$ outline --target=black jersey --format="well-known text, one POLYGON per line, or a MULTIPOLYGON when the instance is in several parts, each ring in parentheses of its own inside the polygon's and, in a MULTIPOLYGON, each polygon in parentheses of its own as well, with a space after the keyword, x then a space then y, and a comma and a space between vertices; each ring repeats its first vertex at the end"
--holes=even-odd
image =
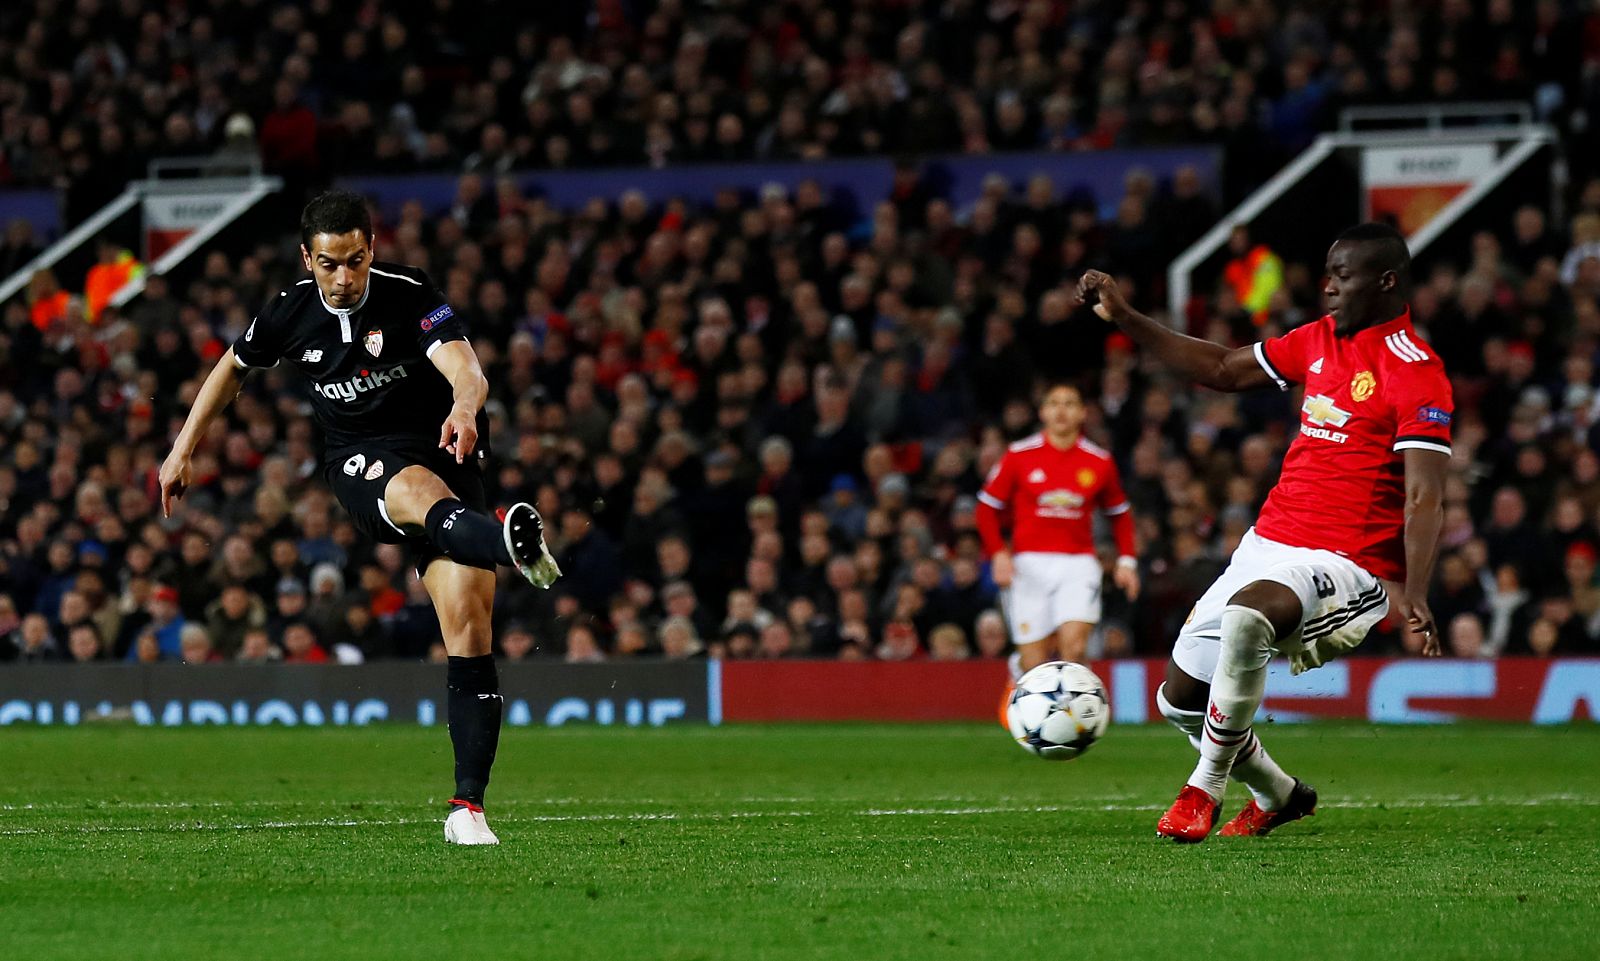
MULTIPOLYGON (((268 302, 233 346, 235 361, 241 368, 271 368, 285 359, 310 382, 314 416, 329 450, 377 438, 430 438, 435 440, 454 403, 451 385, 429 359, 442 344, 467 339, 463 324, 421 269, 402 265, 374 261, 370 269, 366 291, 358 305, 346 311, 329 306, 310 277, 285 290, 268 302)), ((485 416, 479 411, 480 435, 485 416)))

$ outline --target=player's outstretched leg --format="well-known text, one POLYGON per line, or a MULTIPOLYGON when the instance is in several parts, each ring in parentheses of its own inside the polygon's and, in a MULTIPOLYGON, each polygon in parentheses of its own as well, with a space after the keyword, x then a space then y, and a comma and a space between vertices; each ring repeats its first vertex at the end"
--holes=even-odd
POLYGON ((1266 671, 1277 638, 1292 633, 1302 617, 1299 597, 1286 585, 1258 580, 1235 594, 1221 618, 1221 647, 1202 731, 1199 762, 1170 810, 1158 821, 1157 834, 1182 842, 1199 842, 1209 835, 1218 820, 1226 783, 1235 761, 1253 738, 1252 723, 1264 694, 1266 671))
POLYGON ((498 844, 498 838, 486 823, 483 805, 497 749, 503 711, 497 671, 491 652, 491 619, 495 580, 495 573, 440 558, 429 564, 423 579, 436 608, 449 657, 447 667, 447 720, 454 753, 455 789, 443 831, 448 842, 469 845, 498 844))
POLYGON ((535 507, 519 502, 497 517, 474 510, 456 496, 438 475, 419 465, 411 465, 398 472, 385 488, 384 503, 390 522, 406 530, 424 529, 431 543, 448 558, 466 566, 491 570, 497 566, 513 566, 537 587, 549 588, 561 573, 544 540, 542 520, 535 507))

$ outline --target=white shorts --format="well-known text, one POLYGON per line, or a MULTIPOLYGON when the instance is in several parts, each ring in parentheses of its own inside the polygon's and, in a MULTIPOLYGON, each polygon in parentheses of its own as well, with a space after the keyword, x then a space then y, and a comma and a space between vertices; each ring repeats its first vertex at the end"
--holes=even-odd
POLYGON ((1070 622, 1098 623, 1101 611, 1102 566, 1093 554, 1066 554, 1026 552, 1014 556, 1015 572, 1011 587, 1001 592, 1001 603, 1014 644, 1034 643, 1051 636, 1060 625, 1070 622))
POLYGON ((1252 528, 1246 532, 1228 567, 1194 606, 1174 645, 1173 660, 1185 673, 1210 684, 1218 659, 1221 639, 1220 624, 1223 613, 1233 595, 1252 582, 1263 580, 1282 584, 1293 590, 1302 603, 1303 619, 1293 635, 1276 643, 1277 652, 1288 655, 1294 675, 1313 668, 1359 645, 1370 629, 1385 617, 1389 608, 1388 594, 1381 581, 1346 557, 1324 550, 1289 546, 1260 537, 1252 528))

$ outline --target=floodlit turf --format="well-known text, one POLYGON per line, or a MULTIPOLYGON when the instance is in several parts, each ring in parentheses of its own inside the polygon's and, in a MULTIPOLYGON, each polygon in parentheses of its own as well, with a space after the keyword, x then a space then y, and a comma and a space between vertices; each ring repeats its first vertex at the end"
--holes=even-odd
POLYGON ((1592 959, 1600 955, 1600 728, 1325 726, 1263 729, 1273 754, 1322 790, 1320 814, 1266 839, 1217 839, 1181 849, 1153 839, 1153 824, 1191 766, 1189 746, 1167 728, 1117 728, 1084 759, 1058 765, 1029 758, 992 725, 510 730, 503 739, 489 810, 504 843, 496 849, 447 848, 440 833, 450 753, 443 729, 0 729, 0 957, 24 959, 342 958, 603 959, 1161 959, 1592 959))

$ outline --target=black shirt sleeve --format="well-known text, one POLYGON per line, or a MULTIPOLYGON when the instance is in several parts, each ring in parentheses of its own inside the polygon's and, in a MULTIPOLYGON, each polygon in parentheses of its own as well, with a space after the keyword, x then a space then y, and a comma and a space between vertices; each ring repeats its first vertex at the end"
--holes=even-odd
POLYGON ((233 344, 235 364, 239 367, 261 369, 275 367, 281 359, 284 317, 283 306, 288 299, 288 291, 280 293, 265 305, 252 320, 250 326, 233 344))
POLYGON ((416 320, 419 346, 430 359, 433 352, 441 344, 467 339, 467 332, 461 319, 425 274, 418 271, 422 284, 417 296, 418 316, 416 320))

